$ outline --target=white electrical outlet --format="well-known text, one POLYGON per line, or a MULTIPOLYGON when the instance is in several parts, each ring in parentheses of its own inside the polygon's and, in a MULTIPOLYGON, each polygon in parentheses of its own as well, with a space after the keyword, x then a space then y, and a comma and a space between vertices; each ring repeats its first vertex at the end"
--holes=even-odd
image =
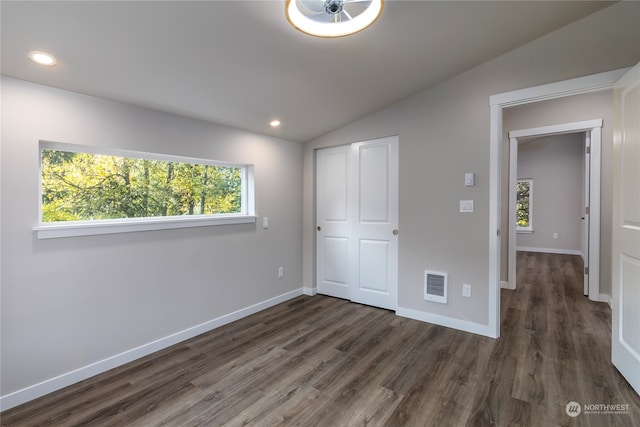
POLYGON ((283 267, 279 267, 278 270, 278 277, 281 278, 284 276, 284 269, 283 267))
POLYGON ((559 233, 555 232, 557 233, 553 233, 553 239, 559 239, 559 233))
POLYGON ((470 284, 463 284, 463 291, 462 293, 464 297, 469 297, 470 299, 472 292, 472 288, 470 284))

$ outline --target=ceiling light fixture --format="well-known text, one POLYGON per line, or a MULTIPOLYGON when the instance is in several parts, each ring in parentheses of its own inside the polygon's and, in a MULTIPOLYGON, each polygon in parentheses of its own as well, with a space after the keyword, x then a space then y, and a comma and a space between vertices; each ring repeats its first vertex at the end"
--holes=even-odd
POLYGON ((314 36, 331 38, 344 36, 356 33, 366 28, 376 21, 382 12, 384 0, 286 0, 285 7, 285 14, 291 25, 300 31, 314 36))
POLYGON ((40 51, 31 51, 28 55, 29 57, 34 63, 45 66, 52 66, 56 65, 57 61, 55 57, 48 53, 40 51))
POLYGON ((275 119, 277 120, 273 120, 270 122, 270 126, 272 127, 276 127, 280 126, 281 123, 280 120, 279 120, 275 119))

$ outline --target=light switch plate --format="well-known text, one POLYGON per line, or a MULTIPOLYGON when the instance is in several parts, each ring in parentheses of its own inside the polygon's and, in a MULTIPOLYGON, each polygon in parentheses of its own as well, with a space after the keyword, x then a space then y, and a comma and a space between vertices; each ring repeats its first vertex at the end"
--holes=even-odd
POLYGON ((263 229, 268 229, 269 225, 269 218, 267 217, 263 217, 262 225, 263 229))
POLYGON ((474 201, 472 200, 460 200, 460 204, 459 211, 463 213, 467 213, 474 212, 474 201))

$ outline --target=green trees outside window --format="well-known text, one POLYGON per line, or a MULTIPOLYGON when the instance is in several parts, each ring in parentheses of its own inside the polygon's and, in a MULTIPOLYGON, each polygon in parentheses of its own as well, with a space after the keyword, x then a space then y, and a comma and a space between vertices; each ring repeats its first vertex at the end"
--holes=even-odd
POLYGON ((244 168, 240 166, 221 166, 211 164, 149 159, 87 153, 43 148, 41 152, 41 176, 42 222, 78 221, 192 215, 243 214, 243 184, 244 168))
POLYGON ((532 231, 532 204, 533 182, 531 179, 525 179, 521 180, 518 180, 516 184, 516 221, 517 229, 525 231, 532 231))

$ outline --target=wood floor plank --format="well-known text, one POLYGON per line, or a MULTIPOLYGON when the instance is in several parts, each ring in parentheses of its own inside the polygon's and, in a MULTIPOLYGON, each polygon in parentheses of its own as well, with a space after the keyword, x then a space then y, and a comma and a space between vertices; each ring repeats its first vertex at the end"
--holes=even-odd
POLYGON ((271 392, 265 395, 264 397, 237 414, 233 419, 229 420, 228 425, 238 425, 259 426, 292 425, 292 421, 296 415, 302 414, 305 409, 313 408, 316 404, 320 391, 308 385, 302 385, 300 386, 294 386, 285 392, 271 392), (279 408, 275 412, 274 408, 279 408))
POLYGON ((531 331, 527 331, 525 336, 528 336, 527 344, 522 352, 518 355, 517 362, 517 366, 512 391, 512 397, 531 404, 544 404, 548 397, 545 382, 547 379, 544 375, 543 370, 546 353, 543 347, 543 341, 544 337, 539 332, 531 331))
POLYGON ((381 426, 388 425, 387 420, 401 401, 403 397, 383 387, 377 387, 368 393, 361 395, 359 400, 354 403, 352 411, 347 412, 344 418, 339 420, 339 422, 344 422, 345 425, 356 426, 381 426))
POLYGON ((640 399, 610 363, 611 315, 608 305, 591 301, 582 295, 582 263, 578 256, 518 252, 517 288, 501 291, 501 337, 496 340, 396 316, 391 312, 325 296, 299 297, 0 414, 1 426, 207 426, 480 426, 640 426, 640 399), (564 408, 571 401, 587 404, 629 404, 628 412, 615 414, 583 414, 570 419, 564 408))
MULTIPOLYGON (((511 412, 508 419, 507 424, 511 427, 528 427, 536 424, 531 416, 531 409, 532 405, 528 402, 523 401, 518 399, 511 399, 511 412)), ((538 417, 537 421, 541 421, 538 417)))

